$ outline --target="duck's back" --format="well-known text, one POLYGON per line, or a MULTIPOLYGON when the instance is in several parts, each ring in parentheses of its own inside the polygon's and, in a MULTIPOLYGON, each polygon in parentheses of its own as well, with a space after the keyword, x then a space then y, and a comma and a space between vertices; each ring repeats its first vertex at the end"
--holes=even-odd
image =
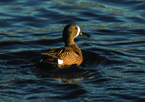
POLYGON ((64 48, 64 52, 62 52, 59 56, 60 59, 63 60, 63 65, 70 65, 75 64, 80 65, 82 63, 83 59, 81 51, 79 48, 76 49, 72 47, 66 47, 64 48))
POLYGON ((43 55, 44 55, 42 59, 44 59, 40 62, 43 63, 47 63, 52 64, 59 67, 68 66, 73 65, 71 64, 75 64, 80 65, 81 64, 83 60, 81 51, 77 45, 71 45, 73 46, 61 47, 55 47, 48 49, 48 51, 44 53, 40 53, 43 55), (62 62, 60 65, 59 60, 63 61, 62 62))

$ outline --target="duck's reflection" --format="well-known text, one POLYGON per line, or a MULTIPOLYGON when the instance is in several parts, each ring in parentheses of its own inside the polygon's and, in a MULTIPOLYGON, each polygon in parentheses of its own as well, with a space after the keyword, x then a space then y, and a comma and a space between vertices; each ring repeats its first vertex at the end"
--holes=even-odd
POLYGON ((77 83, 85 78, 89 79, 94 77, 92 75, 91 76, 92 72, 90 72, 87 70, 81 67, 76 65, 71 65, 73 66, 62 69, 52 69, 50 68, 51 70, 39 68, 38 69, 37 75, 41 76, 42 77, 46 77, 54 79, 52 80, 57 80, 59 83, 64 84, 79 84, 77 83))
POLYGON ((55 80, 56 80, 61 84, 78 84, 78 81, 80 81, 84 79, 85 78, 82 77, 78 78, 51 78, 55 80))

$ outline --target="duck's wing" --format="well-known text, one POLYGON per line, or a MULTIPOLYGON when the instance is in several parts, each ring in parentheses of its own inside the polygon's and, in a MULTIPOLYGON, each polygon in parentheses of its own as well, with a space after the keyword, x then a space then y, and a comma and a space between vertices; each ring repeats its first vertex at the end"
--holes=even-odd
POLYGON ((61 47, 54 47, 49 49, 45 52, 41 53, 42 57, 40 61, 40 63, 45 63, 55 65, 59 64, 58 63, 59 55, 63 50, 63 48, 61 47))
POLYGON ((48 57, 58 58, 59 55, 62 51, 63 53, 63 48, 59 47, 54 47, 49 49, 47 49, 49 50, 40 54, 43 55, 44 55, 48 57))

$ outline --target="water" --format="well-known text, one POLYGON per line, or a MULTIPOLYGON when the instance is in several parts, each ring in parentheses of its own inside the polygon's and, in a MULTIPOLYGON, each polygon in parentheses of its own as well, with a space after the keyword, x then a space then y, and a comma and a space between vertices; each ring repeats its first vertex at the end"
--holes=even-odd
POLYGON ((144 77, 145 69, 145 18, 145 0, 102 0, 62 0, 39 0, 35 1, 27 0, 0 0, 0 102, 15 102, 19 101, 26 102, 34 101, 47 102, 96 102, 96 101, 103 102, 103 101, 110 102, 119 102, 126 101, 128 102, 145 101, 145 75, 144 77), (76 44, 81 48, 86 66, 86 68, 74 66, 76 67, 56 71, 36 68, 36 64, 40 58, 40 53, 52 47, 64 46, 62 39, 62 31, 64 26, 71 23, 76 24, 81 28, 83 32, 90 34, 92 38, 77 37, 75 40, 76 44))

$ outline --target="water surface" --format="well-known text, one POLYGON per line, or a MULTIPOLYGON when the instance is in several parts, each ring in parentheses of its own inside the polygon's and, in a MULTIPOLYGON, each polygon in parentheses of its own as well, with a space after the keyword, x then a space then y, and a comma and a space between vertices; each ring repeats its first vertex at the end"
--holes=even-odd
POLYGON ((88 0, 90 1, 84 0, 38 0, 34 1, 26 0, 0 0, 0 101, 8 102, 19 101, 27 102, 31 101, 54 102, 87 102, 106 101, 117 102, 128 101, 132 102, 140 101, 140 102, 145 100, 145 79, 144 75, 145 71, 145 19, 145 0, 118 0, 120 1, 112 0, 88 0), (64 46, 62 38, 62 31, 64 26, 71 23, 76 24, 81 28, 83 32, 90 34, 92 38, 77 37, 75 40, 76 43, 82 50, 86 67, 80 67, 74 66, 71 68, 56 71, 52 70, 51 71, 42 69, 35 66, 41 57, 40 53, 52 47, 64 46))

